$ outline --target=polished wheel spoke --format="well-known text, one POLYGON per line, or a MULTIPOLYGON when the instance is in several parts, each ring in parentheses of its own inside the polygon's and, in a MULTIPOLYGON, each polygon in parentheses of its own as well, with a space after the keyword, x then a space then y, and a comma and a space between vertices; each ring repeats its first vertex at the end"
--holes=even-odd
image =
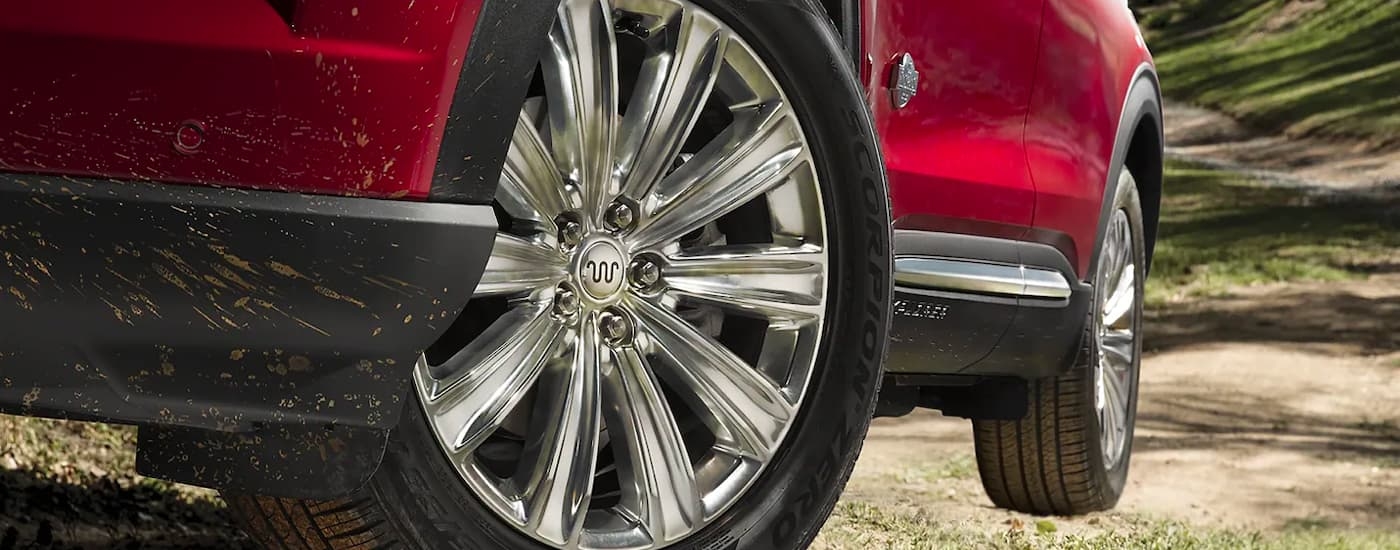
POLYGON ((493 250, 475 293, 475 297, 529 292, 538 288, 550 286, 566 277, 563 258, 554 249, 536 241, 505 233, 497 233, 493 250))
POLYGON ((525 455, 533 459, 524 497, 527 504, 527 524, 537 535, 551 543, 562 545, 575 543, 581 533, 592 490, 600 427, 599 372, 601 351, 595 321, 591 319, 584 322, 576 340, 572 360, 558 362, 548 367, 540 392, 541 403, 536 414, 541 417, 544 425, 528 443, 525 455))
POLYGON ((825 255, 819 247, 775 247, 767 245, 741 245, 708 250, 674 257, 663 271, 668 285, 676 293, 725 307, 751 311, 772 319, 804 320, 816 318, 822 311, 825 255))
POLYGON ((554 220, 565 211, 568 204, 565 187, 559 170, 535 128, 529 114, 522 111, 517 123, 496 196, 504 209, 515 218, 532 222, 551 234, 556 230, 554 220))
POLYGON ((441 367, 453 375, 432 382, 424 398, 425 411, 441 439, 453 452, 473 449, 500 426, 505 417, 536 380, 560 338, 562 327, 547 314, 542 306, 534 305, 515 309, 503 316, 470 345, 458 352, 441 367))
POLYGON ((615 362, 604 370, 603 394, 608 405, 604 412, 610 435, 622 441, 621 452, 617 457, 619 470, 625 482, 622 487, 624 505, 640 522, 654 542, 667 542, 687 533, 700 518, 702 504, 693 469, 679 429, 667 401, 643 356, 635 348, 618 349, 615 362))
POLYGON ((727 39, 719 22, 707 15, 694 11, 681 11, 665 29, 665 40, 673 45, 673 49, 656 52, 645 61, 627 113, 622 122, 618 159, 619 172, 623 174, 622 194, 633 197, 642 197, 679 155, 680 151, 711 91, 720 68, 727 39))
POLYGON ((1135 270, 1132 265, 1119 270, 1120 276, 1113 281, 1111 294, 1107 298, 1103 314, 1103 322, 1105 326, 1118 328, 1124 326, 1125 321, 1129 320, 1128 315, 1135 306, 1136 292, 1135 270))
POLYGON ((1122 329, 1118 330, 1107 330, 1103 338, 1102 347, 1107 368, 1121 372, 1131 370, 1134 350, 1134 335, 1131 330, 1122 329))
POLYGON ((767 460, 774 450, 777 438, 794 413, 793 407, 785 398, 776 385, 724 347, 671 312, 643 300, 636 300, 636 308, 646 334, 653 340, 654 352, 665 359, 656 366, 662 376, 672 380, 672 387, 685 398, 689 398, 708 425, 740 454, 761 460, 767 460))
POLYGON ((736 115, 736 120, 692 158, 658 183, 653 192, 643 202, 643 211, 649 213, 631 241, 640 248, 674 240, 730 212, 782 183, 795 168, 805 161, 805 146, 794 116, 784 103, 775 101, 736 115))
POLYGON ((1114 454, 1118 448, 1120 424, 1121 420, 1120 416, 1121 412, 1119 405, 1123 399, 1118 395, 1114 384, 1106 381, 1105 385, 1106 391, 1106 405, 1102 411, 1102 437, 1104 441, 1104 455, 1114 454))
POLYGON ((1135 262, 1134 237, 1126 214, 1120 210, 1113 213, 1105 240, 1098 284, 1102 285, 1099 319, 1097 323, 1099 352, 1095 373, 1097 384, 1101 442, 1105 464, 1109 468, 1115 467, 1122 458, 1126 447, 1127 429, 1137 366, 1135 362, 1138 351, 1136 333, 1140 315, 1137 274, 1135 262))
POLYGON ((549 36, 550 50, 542 62, 554 156, 562 172, 581 186, 585 211, 598 212, 611 189, 613 145, 617 111, 616 47, 613 32, 612 9, 609 2, 597 0, 564 0, 560 5, 557 20, 549 36))

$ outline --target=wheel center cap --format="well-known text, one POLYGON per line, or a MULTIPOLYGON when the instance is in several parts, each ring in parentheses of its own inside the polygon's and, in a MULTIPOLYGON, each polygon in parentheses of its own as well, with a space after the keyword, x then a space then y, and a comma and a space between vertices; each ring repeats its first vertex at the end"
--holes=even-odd
POLYGON ((623 286, 625 277, 624 268, 624 257, 618 244, 609 240, 598 240, 585 244, 582 248, 575 265, 575 276, 584 291, 590 298, 600 301, 609 299, 619 292, 623 286))

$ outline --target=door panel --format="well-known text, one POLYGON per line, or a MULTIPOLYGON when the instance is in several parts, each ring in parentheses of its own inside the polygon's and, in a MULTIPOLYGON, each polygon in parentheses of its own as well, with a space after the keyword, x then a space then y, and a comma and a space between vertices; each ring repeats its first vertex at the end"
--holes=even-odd
POLYGON ((1024 156, 1024 129, 1036 63, 1043 0, 866 0, 864 8, 864 46, 870 66, 867 88, 886 159, 897 227, 949 230, 948 218, 982 221, 1028 229, 1032 222, 1036 197, 1024 156), (921 74, 917 94, 906 108, 894 109, 890 98, 889 81, 898 60, 907 51, 921 74))
POLYGON ((1073 240, 1076 257, 1071 259, 1082 278, 1086 275, 1095 246, 1100 213, 1125 96, 1139 66, 1151 60, 1131 12, 1121 0, 1048 0, 1043 28, 1042 51, 1026 131, 1027 156, 1038 192, 1035 217, 1036 228, 1068 235, 1073 240))
POLYGON ((413 9, 330 0, 296 0, 290 14, 279 13, 268 0, 49 0, 8 5, 0 17, 0 120, 0 169, 6 170, 382 197, 426 198, 452 88, 482 0, 415 0, 413 9))

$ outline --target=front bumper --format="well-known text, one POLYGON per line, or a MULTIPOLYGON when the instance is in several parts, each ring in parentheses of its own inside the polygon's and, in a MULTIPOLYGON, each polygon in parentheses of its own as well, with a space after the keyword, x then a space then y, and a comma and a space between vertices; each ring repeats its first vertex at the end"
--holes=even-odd
MULTIPOLYGON (((419 354, 447 329, 468 301, 489 256, 497 224, 491 206, 408 202, 0 173, 0 327, 0 412, 140 424, 189 433, 377 434, 396 424, 410 385, 410 371, 419 354)), ((202 482, 170 471, 155 472, 184 481, 202 482)))

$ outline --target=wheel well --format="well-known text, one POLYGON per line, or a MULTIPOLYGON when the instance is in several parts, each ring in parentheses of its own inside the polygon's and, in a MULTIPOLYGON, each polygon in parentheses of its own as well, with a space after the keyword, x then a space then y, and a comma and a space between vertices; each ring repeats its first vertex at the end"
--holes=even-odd
POLYGON ((858 72, 860 65, 860 43, 861 35, 859 23, 860 15, 860 0, 820 0, 820 4, 832 22, 841 39, 841 44, 846 51, 848 59, 852 60, 853 66, 858 72))
POLYGON ((1125 160, 1125 166, 1134 178, 1141 201, 1147 261, 1150 269, 1157 234, 1163 183, 1163 147, 1159 123, 1154 117, 1145 116, 1140 121, 1134 131, 1125 160))
POLYGON ((821 0, 821 4, 830 18, 837 24, 837 28, 839 28, 842 21, 843 11, 846 0, 821 0))

